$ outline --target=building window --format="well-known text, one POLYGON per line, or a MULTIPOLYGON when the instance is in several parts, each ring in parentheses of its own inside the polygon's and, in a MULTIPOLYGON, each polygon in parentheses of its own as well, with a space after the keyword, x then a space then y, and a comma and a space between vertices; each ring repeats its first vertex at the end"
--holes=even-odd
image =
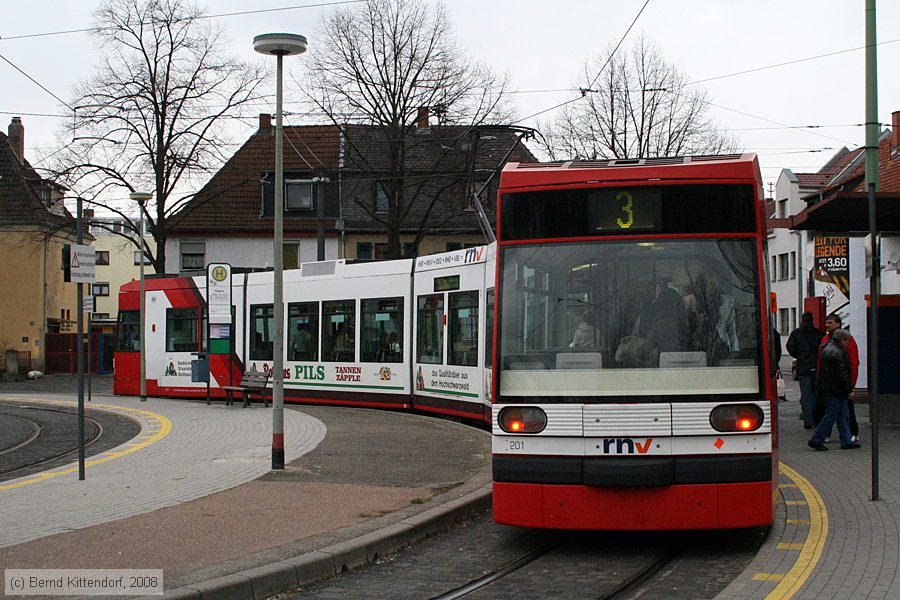
POLYGON ((361 343, 361 362, 398 363, 402 362, 403 322, 403 297, 379 299, 363 299, 361 307, 361 322, 362 326, 361 343))
POLYGON ((250 350, 249 354, 251 360, 273 360, 274 314, 274 304, 267 304, 265 305, 251 305, 250 315, 250 350))
POLYGON ((181 268, 182 271, 196 270, 202 270, 206 267, 205 250, 205 241, 201 240, 184 240, 180 242, 181 268))
POLYGON ((300 265, 300 248, 299 242, 293 241, 283 243, 283 268, 290 269, 298 268, 300 265))
POLYGON ((778 218, 782 219, 787 218, 788 214, 787 209, 788 205, 788 201, 789 200, 786 199, 778 201, 778 207, 777 214, 778 218))
POLYGON ((373 244, 370 242, 357 242, 357 249, 356 258, 359 260, 372 260, 373 256, 373 244))
POLYGON ((381 214, 386 214, 389 210, 389 198, 381 183, 377 184, 376 185, 375 212, 381 214))
POLYGON ((109 313, 93 313, 92 318, 94 321, 103 320, 108 320, 111 318, 110 317, 109 313))
POLYGON ((355 362, 355 300, 340 300, 338 301, 326 301, 322 303, 323 323, 323 334, 322 338, 323 354, 323 361, 334 362, 355 362))
POLYGON ((791 312, 791 326, 790 331, 792 331, 797 328, 797 308, 792 307, 790 310, 791 312))
POLYGON ((314 187, 312 180, 285 180, 285 210, 295 210, 310 211, 314 209, 313 196, 314 187))
POLYGON ((93 284, 92 292, 94 296, 109 296, 109 292, 110 290, 108 282, 97 282, 93 284))
POLYGON ((787 253, 783 253, 778 256, 779 264, 779 280, 788 280, 788 270, 789 266, 787 253))
POLYGON ((793 280, 797 275, 797 259, 796 252, 790 252, 790 269, 789 278, 793 280))
POLYGON ((790 312, 788 308, 779 309, 779 320, 780 324, 779 333, 782 335, 787 335, 792 331, 791 327, 790 318, 790 312))
MULTIPOLYGON (((133 265, 140 265, 141 257, 141 251, 135 250, 133 253, 133 265)), ((144 259, 144 265, 148 265, 151 264, 149 259, 145 254, 144 259)))
POLYGON ((774 281, 777 277, 777 259, 776 255, 771 257, 771 262, 770 279, 774 281))
POLYGON ((95 253, 95 265, 110 265, 109 258, 109 251, 97 250, 95 253))
POLYGON ((446 245, 446 250, 447 252, 459 250, 463 249, 463 244, 460 242, 447 242, 446 245))
POLYGON ((375 243, 375 260, 386 260, 388 257, 388 243, 375 243))

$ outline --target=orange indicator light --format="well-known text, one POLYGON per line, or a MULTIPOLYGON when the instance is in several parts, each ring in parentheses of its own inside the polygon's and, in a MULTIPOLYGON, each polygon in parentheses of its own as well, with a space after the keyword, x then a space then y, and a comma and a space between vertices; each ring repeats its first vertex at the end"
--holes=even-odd
POLYGON ((513 431, 517 431, 521 430, 523 424, 519 421, 514 421, 510 423, 510 429, 513 431))
POLYGON ((740 429, 744 430, 748 430, 753 428, 753 424, 751 420, 749 419, 742 419, 739 424, 740 429))

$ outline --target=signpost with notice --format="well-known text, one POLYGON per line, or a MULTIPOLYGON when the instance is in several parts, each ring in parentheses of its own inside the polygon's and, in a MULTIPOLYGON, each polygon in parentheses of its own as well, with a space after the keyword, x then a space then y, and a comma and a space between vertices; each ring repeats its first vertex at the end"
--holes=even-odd
MULTIPOLYGON (((209 358, 212 362, 212 355, 227 355, 229 367, 229 385, 233 385, 233 373, 231 355, 233 343, 232 298, 232 288, 231 265, 226 263, 210 263, 207 267, 207 282, 208 328, 207 333, 209 358)), ((206 388, 209 390, 209 381, 206 388)), ((209 391, 207 397, 209 403, 209 391)))

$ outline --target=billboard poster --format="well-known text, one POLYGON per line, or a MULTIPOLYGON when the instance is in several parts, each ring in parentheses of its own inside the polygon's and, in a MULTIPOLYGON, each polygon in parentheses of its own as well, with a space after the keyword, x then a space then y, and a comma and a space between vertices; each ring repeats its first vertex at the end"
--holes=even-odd
POLYGON ((824 297, 826 305, 826 314, 836 313, 840 315, 844 323, 848 323, 850 314, 849 300, 850 296, 849 257, 849 243, 847 237, 817 236, 815 242, 814 276, 815 280, 815 295, 824 297))

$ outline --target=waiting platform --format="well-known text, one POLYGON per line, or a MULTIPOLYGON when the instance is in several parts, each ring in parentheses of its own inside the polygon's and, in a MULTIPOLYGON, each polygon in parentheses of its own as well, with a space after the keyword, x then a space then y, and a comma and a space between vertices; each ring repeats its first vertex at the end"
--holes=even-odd
MULTIPOLYGON (((205 598, 266 597, 277 591, 364 564, 490 505, 490 439, 486 432, 459 424, 405 413, 309 406, 285 411, 287 469, 270 472, 271 410, 258 405, 246 409, 194 401, 114 397, 101 379, 94 388, 93 403, 142 422, 142 434, 128 444, 88 460, 87 481, 79 481, 72 467, 0 484, 4 521, 0 534, 0 564, 7 568, 164 568, 166 597, 205 598)), ((781 506, 768 540, 750 565, 718 598, 898 598, 900 563, 900 428, 884 427, 880 430, 880 502, 871 502, 871 435, 865 406, 859 406, 862 448, 816 452, 805 446, 809 432, 801 426, 796 382, 788 382, 788 402, 780 402, 781 506)), ((42 402, 73 402, 73 380, 49 378, 38 384, 0 384, 0 400, 26 398, 42 402)))

